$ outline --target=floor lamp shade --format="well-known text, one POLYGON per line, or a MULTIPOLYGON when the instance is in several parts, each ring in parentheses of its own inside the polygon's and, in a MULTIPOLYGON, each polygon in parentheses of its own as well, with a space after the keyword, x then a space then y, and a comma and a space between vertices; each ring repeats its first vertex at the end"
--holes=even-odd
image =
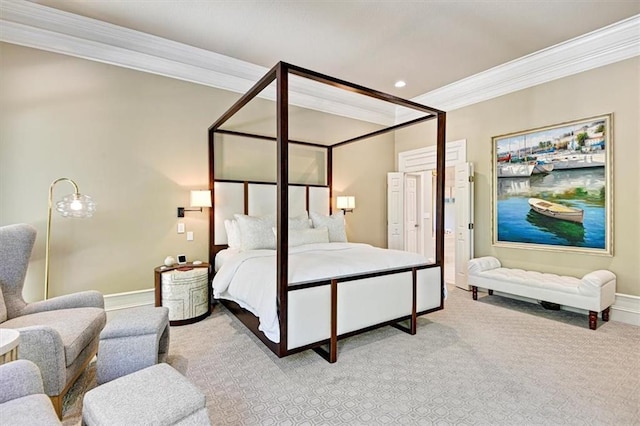
POLYGON ((61 201, 56 203, 56 210, 64 217, 73 217, 78 218, 91 217, 95 211, 96 204, 90 196, 79 194, 73 194, 65 196, 61 201))
POLYGON ((65 181, 69 183, 73 186, 74 190, 73 194, 65 196, 55 204, 55 209, 64 217, 80 218, 91 217, 96 209, 96 204, 90 196, 80 194, 77 184, 72 180, 68 178, 59 178, 52 182, 49 189, 47 224, 45 264, 45 273, 44 300, 48 299, 49 280, 51 223, 53 202, 53 192, 54 188, 57 183, 65 181))

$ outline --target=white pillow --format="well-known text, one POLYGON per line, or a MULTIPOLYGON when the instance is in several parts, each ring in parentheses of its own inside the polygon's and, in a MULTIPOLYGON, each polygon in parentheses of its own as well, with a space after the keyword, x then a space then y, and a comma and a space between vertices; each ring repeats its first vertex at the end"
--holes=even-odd
POLYGON ((345 229, 344 213, 341 210, 329 216, 327 216, 310 211, 310 215, 314 228, 321 228, 325 227, 328 229, 329 239, 330 242, 347 242, 346 230, 345 229))
POLYGON ((230 220, 226 219, 224 223, 227 236, 227 243, 229 248, 234 249, 241 249, 241 238, 239 226, 237 220, 230 220))
MULTIPOLYGON (((323 228, 293 229, 290 229, 288 233, 288 247, 294 247, 307 244, 320 243, 329 243, 328 229, 325 227, 323 228)), ((277 229, 272 227, 273 234, 277 237, 277 229)))
POLYGON ((312 227, 307 212, 294 217, 290 217, 288 221, 288 229, 290 230, 295 229, 293 230, 309 229, 312 227))
POLYGON ((245 215, 236 214, 235 216, 240 230, 241 250, 266 249, 276 249, 276 242, 272 230, 271 230, 275 223, 274 218, 270 216, 264 217, 256 217, 245 215))

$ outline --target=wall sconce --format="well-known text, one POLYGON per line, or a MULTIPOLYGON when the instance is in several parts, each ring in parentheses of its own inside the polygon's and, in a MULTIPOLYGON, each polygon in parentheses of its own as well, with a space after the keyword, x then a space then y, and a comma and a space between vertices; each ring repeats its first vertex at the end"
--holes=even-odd
POLYGON ((74 193, 66 196, 60 201, 56 202, 56 210, 64 217, 80 218, 91 217, 95 211, 96 203, 89 196, 80 194, 77 184, 72 180, 68 178, 58 178, 52 182, 49 189, 46 242, 45 265, 44 301, 48 299, 49 277, 50 241, 53 198, 53 189, 56 184, 63 181, 69 182, 74 187, 74 193))
POLYGON ((198 211, 203 212, 202 207, 212 207, 211 198, 211 190, 191 190, 190 193, 190 207, 198 207, 191 209, 187 209, 183 207, 177 207, 177 217, 184 217, 184 211, 198 211))
POLYGON ((336 205, 337 209, 343 210, 344 213, 351 212, 354 210, 355 206, 355 197, 353 196, 338 196, 337 198, 336 205))

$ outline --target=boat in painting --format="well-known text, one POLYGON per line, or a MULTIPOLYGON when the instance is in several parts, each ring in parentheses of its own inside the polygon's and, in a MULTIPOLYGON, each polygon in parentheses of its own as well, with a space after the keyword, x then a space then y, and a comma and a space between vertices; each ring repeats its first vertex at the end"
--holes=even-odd
POLYGON ((524 163, 497 163, 497 175, 499 178, 504 177, 530 177, 536 164, 524 163))
POLYGON ((552 234, 557 238, 564 240, 567 243, 573 246, 579 246, 585 243, 585 230, 583 224, 569 221, 553 219, 549 217, 538 213, 532 209, 530 209, 526 216, 526 221, 538 229, 552 234))
POLYGON ((568 221, 579 223, 583 223, 584 210, 571 207, 536 198, 530 198, 528 202, 531 208, 535 211, 543 215, 553 218, 568 221))
POLYGON ((574 154, 550 156, 544 157, 544 160, 554 165, 554 170, 565 170, 598 167, 605 167, 605 154, 603 153, 588 154, 580 153, 574 153, 574 154))
POLYGON ((538 160, 535 164, 532 174, 547 174, 553 171, 554 169, 554 164, 547 162, 543 160, 538 160))
POLYGON ((500 162, 510 162, 511 160, 511 152, 504 154, 498 156, 497 161, 500 162))

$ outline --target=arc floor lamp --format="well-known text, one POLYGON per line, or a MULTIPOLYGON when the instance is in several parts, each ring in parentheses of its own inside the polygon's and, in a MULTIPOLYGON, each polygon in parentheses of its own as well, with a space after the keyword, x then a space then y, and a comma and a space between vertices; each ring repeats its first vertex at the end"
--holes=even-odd
POLYGON ((48 299, 49 279, 49 271, 51 223, 53 202, 53 191, 56 184, 64 181, 69 182, 74 187, 74 193, 66 196, 56 203, 56 210, 64 217, 69 217, 80 218, 91 217, 95 211, 96 204, 90 196, 80 194, 77 184, 72 180, 68 178, 58 178, 52 182, 49 189, 47 227, 46 239, 45 272, 44 299, 48 299))

